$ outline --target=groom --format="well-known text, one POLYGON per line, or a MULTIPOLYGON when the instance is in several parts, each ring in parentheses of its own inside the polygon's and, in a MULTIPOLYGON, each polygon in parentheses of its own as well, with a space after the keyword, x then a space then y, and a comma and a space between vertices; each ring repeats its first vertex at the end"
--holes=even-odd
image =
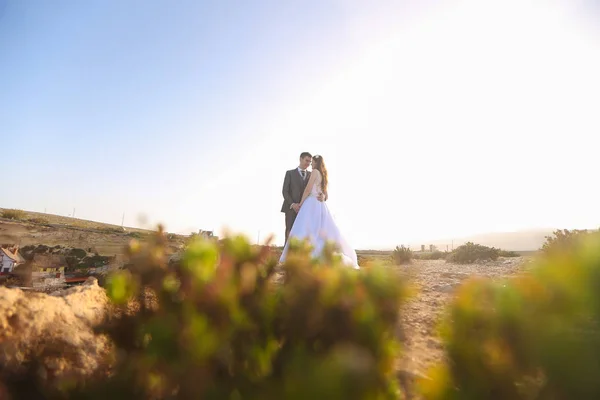
MULTIPOLYGON (((284 200, 281 212, 285 213, 285 221, 286 225, 285 238, 285 243, 287 243, 290 232, 300 208, 300 203, 311 173, 307 169, 311 163, 312 155, 306 151, 300 154, 300 162, 297 168, 287 171, 285 176, 282 193, 284 200)), ((323 195, 319 195, 318 200, 323 201, 323 195)))

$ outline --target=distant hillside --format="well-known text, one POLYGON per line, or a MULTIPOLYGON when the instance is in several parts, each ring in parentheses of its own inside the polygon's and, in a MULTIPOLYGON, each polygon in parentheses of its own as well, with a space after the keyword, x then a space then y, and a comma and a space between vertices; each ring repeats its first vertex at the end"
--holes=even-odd
MULTIPOLYGON (((117 225, 94 221, 70 217, 23 210, 24 214, 24 221, 32 220, 52 224, 62 225, 88 229, 108 230, 121 231, 147 233, 151 232, 151 230, 129 227, 124 227, 124 230, 121 226, 117 225)), ((9 209, 0 208, 0 216, 3 211, 9 209)))

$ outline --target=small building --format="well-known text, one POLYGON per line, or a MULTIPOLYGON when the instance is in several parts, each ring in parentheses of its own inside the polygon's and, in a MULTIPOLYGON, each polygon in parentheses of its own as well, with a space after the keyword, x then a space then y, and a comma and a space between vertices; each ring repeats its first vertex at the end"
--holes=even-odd
POLYGON ((9 248, 0 248, 0 275, 3 275, 12 273, 15 267, 25 262, 25 259, 19 254, 18 246, 11 249, 9 248))
POLYGON ((65 284, 65 268, 67 264, 65 257, 61 255, 49 254, 35 254, 31 264, 31 286, 36 287, 52 286, 65 284))

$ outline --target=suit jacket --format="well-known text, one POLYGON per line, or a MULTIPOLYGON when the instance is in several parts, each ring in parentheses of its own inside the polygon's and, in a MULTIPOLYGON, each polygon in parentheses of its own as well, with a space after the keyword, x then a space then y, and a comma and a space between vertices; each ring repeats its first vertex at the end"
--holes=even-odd
POLYGON ((282 192, 284 199, 281 212, 289 212, 291 204, 296 203, 300 203, 303 194, 310 177, 311 172, 307 171, 306 178, 303 180, 298 168, 286 171, 282 192))

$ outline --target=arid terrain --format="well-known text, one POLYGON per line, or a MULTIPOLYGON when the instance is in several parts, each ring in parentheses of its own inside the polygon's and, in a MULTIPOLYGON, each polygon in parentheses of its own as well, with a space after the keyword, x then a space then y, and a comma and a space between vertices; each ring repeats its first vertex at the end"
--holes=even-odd
POLYGON ((81 248, 91 248, 100 254, 109 256, 121 254, 127 243, 134 237, 139 237, 151 233, 151 231, 133 228, 122 228, 118 226, 48 214, 26 212, 23 222, 0 218, 0 244, 17 244, 21 246, 43 244, 50 246, 58 245, 81 248), (32 221, 43 221, 43 223, 31 222, 32 221))
MULTIPOLYGON (((389 252, 357 251, 360 257, 368 262, 387 263, 391 268, 397 268, 411 280, 417 290, 403 311, 403 322, 406 345, 403 358, 399 361, 398 370, 409 379, 419 376, 427 376, 427 370, 434 362, 442 359, 444 355, 440 342, 436 337, 436 330, 440 317, 458 285, 465 280, 472 276, 489 277, 495 279, 514 275, 522 269, 529 257, 502 258, 484 263, 465 265, 449 263, 442 260, 413 260, 412 264, 401 266, 391 266, 389 252)), ((134 230, 88 222, 80 222, 72 224, 75 220, 62 217, 60 222, 51 220, 51 216, 42 215, 47 221, 43 224, 24 221, 11 221, 0 218, 0 244, 10 243, 24 246, 32 244, 58 245, 73 247, 90 248, 102 255, 120 255, 129 241, 134 237, 143 239, 150 231, 134 230)), ((183 237, 173 237, 172 244, 174 249, 183 246, 183 237)))
POLYGON ((471 277, 486 277, 494 279, 500 279, 516 274, 522 270, 527 263, 527 258, 521 257, 502 259, 485 263, 462 265, 447 263, 442 260, 434 260, 428 261, 416 260, 408 266, 403 267, 416 285, 417 293, 408 303, 405 307, 402 318, 406 337, 406 346, 403 357, 398 368, 412 375, 427 375, 427 370, 434 362, 442 359, 444 355, 440 342, 436 335, 436 329, 441 316, 446 306, 451 300, 456 288, 464 281, 471 277))

